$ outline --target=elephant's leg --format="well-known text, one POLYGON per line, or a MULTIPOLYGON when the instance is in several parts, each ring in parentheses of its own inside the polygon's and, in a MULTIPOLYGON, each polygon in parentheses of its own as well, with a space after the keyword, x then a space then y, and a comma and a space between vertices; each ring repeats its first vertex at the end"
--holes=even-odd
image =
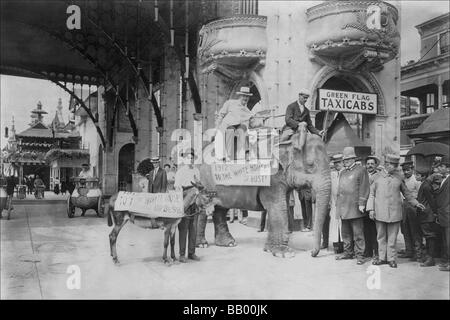
POLYGON ((229 231, 228 226, 226 220, 226 216, 228 209, 219 207, 216 207, 213 215, 213 219, 215 230, 215 244, 218 246, 227 246, 232 247, 237 245, 235 240, 229 231))
POLYGON ((207 223, 207 216, 204 210, 202 211, 201 211, 198 217, 197 233, 196 246, 197 247, 204 247, 202 248, 208 247, 208 243, 205 237, 205 231, 207 223))
POLYGON ((276 182, 271 187, 261 188, 260 195, 261 202, 266 209, 268 214, 268 236, 264 250, 271 252, 274 256, 286 258, 295 256, 294 252, 288 245, 289 238, 287 206, 287 196, 286 198, 287 190, 286 185, 280 182, 276 182))

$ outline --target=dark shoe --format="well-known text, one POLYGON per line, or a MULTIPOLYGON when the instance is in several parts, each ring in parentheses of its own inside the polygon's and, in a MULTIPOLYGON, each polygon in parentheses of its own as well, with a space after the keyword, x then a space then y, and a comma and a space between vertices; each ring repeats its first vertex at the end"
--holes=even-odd
POLYGON ((200 261, 200 258, 194 254, 190 254, 189 256, 188 254, 188 259, 190 259, 196 261, 200 261))
POLYGON ((256 231, 258 232, 264 232, 264 229, 260 229, 258 230, 256 231))
POLYGON ((397 268, 397 263, 394 261, 390 261, 389 264, 390 267, 393 268, 397 268))
POLYGON ((180 254, 179 261, 181 263, 186 263, 187 261, 185 256, 181 256, 180 254))
POLYGON ((445 266, 439 267, 439 270, 442 271, 448 271, 446 272, 450 271, 450 266, 449 265, 445 266))
POLYGON ((365 263, 366 262, 365 259, 361 258, 358 258, 357 261, 357 265, 361 265, 365 263))
POLYGON ((344 260, 351 259, 355 258, 351 255, 346 254, 339 256, 338 257, 337 255, 335 259, 338 260, 344 260))
POLYGON ((435 262, 433 258, 432 257, 428 257, 424 262, 419 265, 422 267, 426 267, 435 266, 435 262))
POLYGON ((402 253, 404 254, 399 254, 398 257, 403 259, 404 258, 411 258, 414 256, 410 253, 402 253))
POLYGON ((385 260, 381 260, 377 258, 378 259, 376 259, 371 263, 374 265, 380 265, 387 264, 389 263, 385 260))

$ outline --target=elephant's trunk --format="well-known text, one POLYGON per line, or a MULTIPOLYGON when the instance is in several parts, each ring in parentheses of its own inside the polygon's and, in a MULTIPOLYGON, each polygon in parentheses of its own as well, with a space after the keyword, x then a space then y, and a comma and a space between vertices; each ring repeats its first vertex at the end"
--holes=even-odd
POLYGON ((331 191, 331 182, 330 171, 329 166, 321 169, 320 177, 317 182, 313 186, 316 196, 316 208, 314 226, 314 238, 313 249, 311 253, 312 257, 316 257, 320 250, 321 240, 322 231, 324 222, 326 218, 329 213, 329 207, 331 191))

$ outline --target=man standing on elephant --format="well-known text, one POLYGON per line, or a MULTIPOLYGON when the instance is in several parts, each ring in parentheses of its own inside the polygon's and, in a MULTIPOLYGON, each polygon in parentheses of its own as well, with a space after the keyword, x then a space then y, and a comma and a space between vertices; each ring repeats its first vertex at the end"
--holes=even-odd
MULTIPOLYGON (((378 259, 378 248, 376 227, 375 223, 369 216, 367 210, 366 213, 367 214, 364 218, 364 223, 365 249, 365 257, 371 258, 378 259)), ((380 162, 377 156, 369 156, 366 160, 366 168, 369 178, 369 185, 371 186, 376 178, 378 177, 378 173, 377 168, 380 162)))
POLYGON ((367 204, 367 209, 370 213, 370 218, 376 221, 379 258, 373 261, 372 264, 377 265, 385 264, 389 263, 390 267, 397 268, 396 257, 397 259, 396 248, 396 244, 398 233, 402 219, 402 194, 412 207, 416 207, 422 210, 426 208, 417 201, 406 186, 403 178, 397 170, 400 160, 399 156, 388 154, 385 159, 385 167, 386 171, 381 171, 379 175, 370 188, 370 195, 367 204))
MULTIPOLYGON (((421 258, 422 236, 420 230, 420 224, 415 209, 407 201, 403 201, 402 210, 403 219, 401 225, 401 232, 403 233, 405 242, 405 253, 398 256, 401 258, 408 258, 412 261, 420 260, 421 258)), ((405 184, 411 193, 413 197, 417 199, 418 191, 421 183, 416 180, 413 170, 413 161, 405 161, 401 166, 403 171, 405 184)))
POLYGON ((336 257, 337 260, 346 259, 352 259, 355 254, 357 259, 357 264, 361 265, 365 262, 364 259, 365 242, 364 237, 364 224, 363 220, 365 213, 365 207, 369 194, 369 180, 367 172, 362 166, 355 163, 356 155, 353 147, 345 147, 343 153, 343 160, 345 168, 340 175, 339 182, 337 200, 337 209, 342 221, 342 233, 344 245, 344 255, 336 257))
MULTIPOLYGON (((196 205, 194 203, 185 214, 190 216, 183 217, 178 225, 179 233, 180 262, 185 263, 186 259, 185 255, 187 238, 188 238, 188 259, 199 261, 200 259, 195 253, 197 234, 198 214, 196 205)), ((174 187, 177 189, 192 187, 192 182, 196 183, 200 181, 200 174, 198 169, 194 167, 194 153, 192 149, 188 152, 181 155, 187 159, 187 164, 180 166, 180 167, 175 176, 175 180, 174 187)))
POLYGON ((308 131, 314 134, 321 136, 323 132, 316 129, 313 125, 310 117, 310 113, 309 109, 305 105, 305 104, 310 95, 309 90, 305 89, 300 89, 298 100, 288 105, 286 110, 285 119, 286 123, 282 130, 280 141, 284 141, 289 139, 298 129, 301 122, 307 123, 306 124, 308 131))

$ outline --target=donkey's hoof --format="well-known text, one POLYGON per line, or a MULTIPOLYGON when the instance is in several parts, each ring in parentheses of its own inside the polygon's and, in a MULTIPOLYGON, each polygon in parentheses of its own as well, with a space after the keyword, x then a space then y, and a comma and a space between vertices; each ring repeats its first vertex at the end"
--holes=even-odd
POLYGON ((113 261, 115 265, 121 264, 120 263, 120 262, 118 258, 113 258, 113 261))
POLYGON ((311 252, 311 256, 314 257, 316 257, 320 251, 320 249, 313 249, 311 252))

